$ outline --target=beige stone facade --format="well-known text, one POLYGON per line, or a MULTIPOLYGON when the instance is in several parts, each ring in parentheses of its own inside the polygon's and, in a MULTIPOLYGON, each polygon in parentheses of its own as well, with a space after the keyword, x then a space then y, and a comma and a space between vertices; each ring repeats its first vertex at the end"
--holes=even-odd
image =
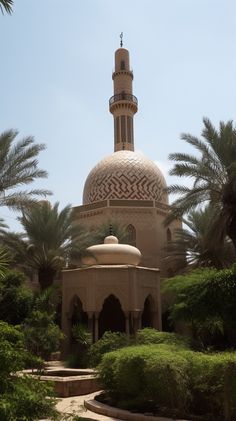
POLYGON ((180 226, 180 221, 174 221, 167 229, 163 224, 165 218, 169 210, 169 206, 163 203, 150 200, 120 200, 110 199, 87 205, 79 206, 74 209, 77 222, 91 229, 109 221, 115 221, 124 226, 133 227, 133 239, 132 243, 141 251, 142 256, 141 265, 150 268, 160 268, 161 278, 172 274, 174 269, 165 259, 165 249, 167 242, 174 234, 175 229, 180 226))
POLYGON ((62 327, 67 337, 65 353, 71 348, 71 326, 76 323, 82 323, 89 327, 95 342, 107 330, 127 332, 127 336, 142 327, 150 326, 161 330, 160 276, 171 275, 172 269, 165 259, 165 247, 174 234, 174 230, 180 226, 180 221, 174 221, 169 227, 165 227, 163 223, 165 218, 169 211, 168 198, 166 191, 166 182, 161 172, 156 165, 142 154, 134 151, 134 141, 133 118, 138 109, 138 102, 132 90, 133 73, 130 68, 129 53, 125 48, 119 48, 115 54, 115 70, 112 76, 114 85, 114 95, 110 98, 109 107, 114 119, 114 153, 100 161, 90 172, 85 183, 83 195, 83 205, 74 208, 75 223, 83 225, 90 229, 94 229, 100 225, 108 224, 113 221, 126 228, 130 236, 129 243, 138 248, 136 255, 142 254, 141 263, 132 263, 131 254, 126 256, 123 263, 128 264, 114 264, 118 261, 113 248, 105 265, 95 263, 91 266, 65 271, 63 277, 62 327), (113 252, 114 260, 110 260, 113 252))
POLYGON ((97 265, 85 268, 80 268, 63 272, 63 287, 62 328, 67 338, 65 345, 65 352, 69 352, 71 341, 71 327, 75 322, 87 324, 92 334, 95 342, 106 330, 113 330, 124 331, 128 335, 145 326, 151 326, 161 330, 161 311, 159 270, 130 265, 97 265))

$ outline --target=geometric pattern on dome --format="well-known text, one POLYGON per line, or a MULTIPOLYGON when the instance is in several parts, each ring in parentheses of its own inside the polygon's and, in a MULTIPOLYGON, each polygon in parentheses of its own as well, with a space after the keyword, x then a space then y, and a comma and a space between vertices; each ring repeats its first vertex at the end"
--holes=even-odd
POLYGON ((162 190, 166 187, 165 179, 157 166, 150 160, 146 158, 143 154, 125 150, 116 152, 100 161, 89 174, 84 187, 83 204, 87 204, 102 200, 109 199, 149 200, 155 200, 164 203, 168 203, 167 193, 162 190))

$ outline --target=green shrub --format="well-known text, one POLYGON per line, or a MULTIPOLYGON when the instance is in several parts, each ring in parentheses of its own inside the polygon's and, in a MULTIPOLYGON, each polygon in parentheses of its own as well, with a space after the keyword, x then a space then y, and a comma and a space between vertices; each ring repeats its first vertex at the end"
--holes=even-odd
POLYGON ((73 368, 87 368, 89 364, 89 356, 88 354, 91 346, 92 338, 91 332, 83 324, 79 323, 72 326, 72 337, 75 343, 73 344, 72 349, 73 353, 68 355, 66 363, 67 366, 73 368))
POLYGON ((189 387, 191 392, 192 398, 191 408, 192 412, 205 417, 209 414, 208 416, 210 420, 221 420, 225 419, 230 420, 236 420, 236 357, 235 353, 226 352, 215 354, 208 354, 192 352, 188 352, 185 356, 189 364, 188 367, 189 387))
POLYGON ((25 367, 25 363, 29 358, 29 354, 24 345, 24 338, 21 332, 4 322, 0 322, 0 421, 32 421, 36 419, 55 415, 54 407, 55 399, 51 397, 52 393, 52 387, 29 376, 20 376, 15 373, 25 367))
POLYGON ((111 332, 109 331, 105 332, 101 339, 95 343, 91 345, 89 352, 89 361, 91 366, 96 367, 101 361, 104 354, 108 352, 128 346, 138 344, 136 345, 149 344, 158 344, 165 343, 188 348, 190 343, 189 339, 173 333, 161 332, 155 329, 151 328, 146 328, 138 330, 138 331, 135 337, 128 338, 126 334, 118 332, 111 332))
POLYGON ((175 409, 184 410, 187 404, 188 391, 187 372, 187 360, 179 354, 175 352, 175 347, 167 346, 163 345, 133 346, 118 350, 104 355, 103 359, 99 367, 100 379, 105 389, 114 400, 123 408, 134 409, 138 410, 143 407, 146 407, 148 402, 153 406, 158 405, 175 409))
POLYGON ((158 345, 151 345, 133 346, 108 353, 104 356, 99 367, 100 380, 105 390, 116 405, 126 409, 156 411, 166 415, 191 418, 204 416, 204 421, 236 420, 236 355, 232 353, 212 354, 204 354, 173 345, 160 344, 158 345))
POLYGON ((45 311, 33 310, 30 315, 25 321, 22 327, 24 334, 26 347, 31 353, 35 355, 43 358, 47 360, 51 353, 57 351, 59 348, 62 340, 64 336, 58 326, 54 322, 54 314, 49 314, 45 311))
POLYGON ((179 347, 188 348, 190 347, 190 342, 189 338, 173 333, 156 331, 158 330, 151 328, 146 328, 144 329, 138 330, 136 336, 136 342, 138 345, 153 344, 164 344, 175 345, 179 347))
POLYGON ((98 340, 98 341, 91 345, 89 352, 89 362, 92 367, 96 367, 101 361, 104 354, 106 353, 129 345, 129 340, 126 334, 118 332, 112 332, 109 331, 105 332, 101 339, 98 340))
POLYGON ((52 406, 56 401, 52 396, 52 386, 27 376, 23 376, 25 377, 12 379, 10 384, 6 392, 0 395, 0 417, 1 421, 32 421, 49 415, 54 416, 56 413, 52 406))

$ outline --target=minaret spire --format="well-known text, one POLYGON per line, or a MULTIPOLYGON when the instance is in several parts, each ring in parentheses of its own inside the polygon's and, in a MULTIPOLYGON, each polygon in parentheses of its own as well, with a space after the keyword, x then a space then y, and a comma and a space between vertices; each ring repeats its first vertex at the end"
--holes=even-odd
POLYGON ((137 98, 133 95, 132 90, 133 73, 130 68, 129 59, 129 51, 123 48, 123 31, 120 35, 120 48, 115 53, 115 70, 112 76, 114 87, 114 95, 110 98, 109 105, 110 112, 113 114, 114 120, 114 151, 127 150, 134 151, 133 121, 133 115, 137 112, 138 106, 137 98))
POLYGON ((122 49, 123 45, 123 32, 121 32, 120 37, 120 46, 122 49))

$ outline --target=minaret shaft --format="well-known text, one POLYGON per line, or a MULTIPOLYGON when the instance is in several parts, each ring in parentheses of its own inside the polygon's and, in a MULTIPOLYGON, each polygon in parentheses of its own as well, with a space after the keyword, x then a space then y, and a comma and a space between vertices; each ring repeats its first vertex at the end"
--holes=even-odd
POLYGON ((137 112, 138 106, 137 98, 132 93, 132 89, 133 73, 130 69, 129 58, 129 51, 123 48, 119 48, 115 53, 115 70, 112 75, 114 86, 114 96, 110 98, 109 104, 110 110, 114 118, 114 151, 125 150, 134 151, 134 144, 133 115, 137 112))

